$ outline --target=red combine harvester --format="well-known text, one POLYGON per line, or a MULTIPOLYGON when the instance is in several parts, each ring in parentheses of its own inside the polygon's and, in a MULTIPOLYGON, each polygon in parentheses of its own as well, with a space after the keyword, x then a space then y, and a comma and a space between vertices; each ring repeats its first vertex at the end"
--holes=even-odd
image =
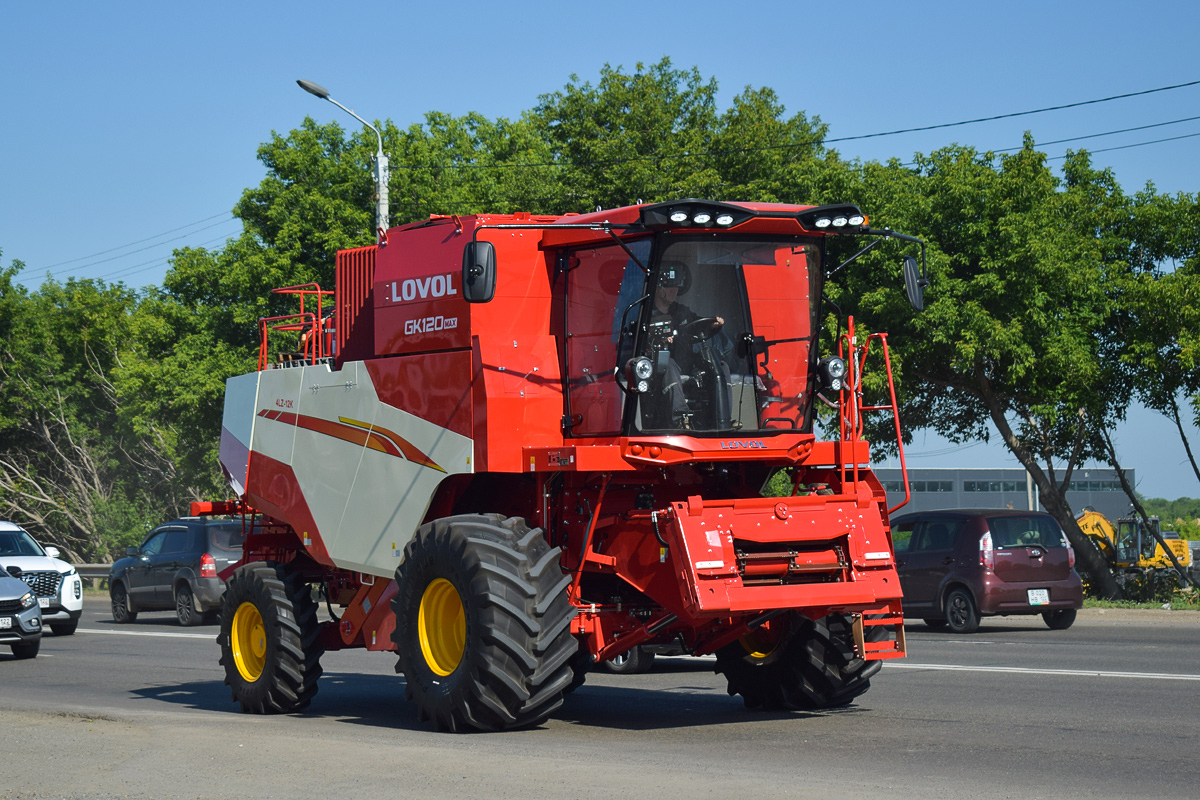
MULTIPOLYGON (((335 294, 313 285, 276 290, 300 296, 300 314, 263 320, 259 371, 228 380, 219 456, 238 500, 197 505, 193 513, 241 513, 246 527, 244 558, 228 578, 218 641, 232 698, 251 713, 290 712, 306 707, 316 692, 322 652, 351 647, 394 651, 419 716, 443 730, 496 730, 538 725, 583 681, 587 667, 644 645, 676 643, 688 653, 716 655, 716 668, 751 709, 817 709, 845 705, 866 690, 881 660, 905 655, 900 586, 894 564, 885 491, 870 469, 863 413, 896 410, 894 391, 883 405, 864 405, 861 384, 866 356, 892 380, 884 334, 856 339, 852 319, 832 337, 839 354, 819 356, 820 311, 829 237, 865 238, 919 240, 870 226, 857 208, 679 200, 562 217, 522 214, 439 217, 390 230, 379 245, 338 253, 335 294), (822 400, 839 414, 840 436, 820 442, 812 430, 822 400), (763 486, 783 468, 790 478, 789 496, 763 497, 763 486)), ((914 257, 902 262, 910 301, 919 309, 924 280, 914 257)))

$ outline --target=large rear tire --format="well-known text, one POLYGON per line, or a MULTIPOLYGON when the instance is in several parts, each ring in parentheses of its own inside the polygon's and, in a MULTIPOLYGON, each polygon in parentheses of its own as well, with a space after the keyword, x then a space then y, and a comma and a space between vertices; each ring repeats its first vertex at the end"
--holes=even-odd
POLYGON ((228 581, 222 602, 221 625, 218 641, 222 652, 220 663, 225 669, 225 683, 230 686, 233 701, 239 703, 243 711, 254 713, 292 713, 307 707, 317 691, 317 681, 322 672, 319 661, 324 649, 319 642, 319 625, 316 618, 317 606, 311 597, 309 586, 289 571, 285 565, 256 561, 238 568, 228 581))
MULTIPOLYGON (((870 678, 880 670, 880 661, 867 662, 854 653, 850 617, 834 614, 817 622, 794 613, 769 623, 769 630, 757 632, 718 650, 715 671, 726 675, 729 695, 741 695, 747 708, 755 710, 817 710, 845 706, 870 688, 870 678)), ((866 633, 873 638, 878 628, 868 628, 866 633)))
POLYGON ((466 515, 442 519, 423 526, 407 547, 396 577, 398 592, 392 603, 397 625, 392 637, 398 648, 397 670, 406 676, 408 698, 416 703, 419 718, 444 731, 517 729, 538 725, 559 707, 575 676, 571 665, 579 649, 569 627, 575 612, 565 593, 570 580, 559 567, 559 549, 548 546, 541 529, 530 529, 522 519, 488 515, 466 515))

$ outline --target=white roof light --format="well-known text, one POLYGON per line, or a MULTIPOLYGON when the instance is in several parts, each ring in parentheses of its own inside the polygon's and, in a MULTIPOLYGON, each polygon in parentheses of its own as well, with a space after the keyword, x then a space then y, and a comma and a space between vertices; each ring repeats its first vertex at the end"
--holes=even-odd
POLYGON ((696 224, 707 224, 712 218, 709 213, 702 212, 697 214, 696 214, 693 220, 696 224))
POLYGON ((842 227, 847 224, 847 220, 845 216, 835 217, 832 221, 833 227, 842 227))
POLYGON ((676 211, 671 214, 670 219, 673 222, 678 223, 686 221, 688 217, 686 212, 680 211, 676 211))
POLYGON ((824 228, 828 227, 831 223, 830 219, 826 217, 822 217, 817 219, 814 224, 818 228, 824 228))
POLYGON ((865 217, 861 215, 854 215, 848 218, 849 224, 853 226, 858 226, 862 225, 865 221, 865 217))
POLYGON ((716 224, 723 226, 730 226, 733 222, 733 217, 728 214, 722 214, 716 218, 716 224))

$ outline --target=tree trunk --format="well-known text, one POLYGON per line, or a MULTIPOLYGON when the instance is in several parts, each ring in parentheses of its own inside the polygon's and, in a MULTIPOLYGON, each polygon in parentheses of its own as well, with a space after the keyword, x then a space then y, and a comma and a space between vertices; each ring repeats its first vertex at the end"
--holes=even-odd
MULTIPOLYGON (((982 364, 977 362, 975 368, 978 395, 989 410, 990 416, 1006 445, 1030 474, 1038 488, 1041 502, 1059 524, 1075 551, 1078 563, 1087 574, 1099 595, 1107 599, 1120 599, 1121 591, 1107 561, 1080 527, 1064 496, 1070 481, 1065 479, 1061 484, 1053 483, 1029 449, 1019 440, 1005 416, 1005 410, 992 390, 982 364)), ((1067 469, 1068 476, 1074 464, 1069 463, 1067 469)))

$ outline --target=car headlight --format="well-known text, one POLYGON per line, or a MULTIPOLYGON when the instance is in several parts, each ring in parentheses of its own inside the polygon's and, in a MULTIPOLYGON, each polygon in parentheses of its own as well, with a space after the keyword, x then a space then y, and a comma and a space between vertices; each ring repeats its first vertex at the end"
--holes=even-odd
POLYGON ((73 566, 66 572, 62 573, 65 578, 76 574, 77 570, 73 566))
POLYGON ((32 591, 26 593, 20 598, 20 602, 22 610, 37 606, 38 602, 36 597, 32 591))

